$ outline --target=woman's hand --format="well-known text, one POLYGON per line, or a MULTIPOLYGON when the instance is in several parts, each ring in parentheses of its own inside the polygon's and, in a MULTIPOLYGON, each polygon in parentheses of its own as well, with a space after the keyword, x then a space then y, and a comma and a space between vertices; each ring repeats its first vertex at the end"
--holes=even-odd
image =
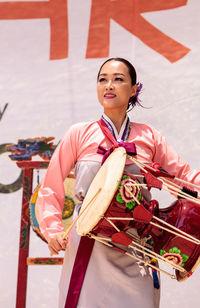
POLYGON ((60 250, 65 250, 67 246, 68 240, 69 239, 63 239, 64 232, 63 234, 63 232, 61 233, 56 234, 49 240, 48 245, 48 247, 52 256, 53 255, 56 254, 57 256, 60 250))

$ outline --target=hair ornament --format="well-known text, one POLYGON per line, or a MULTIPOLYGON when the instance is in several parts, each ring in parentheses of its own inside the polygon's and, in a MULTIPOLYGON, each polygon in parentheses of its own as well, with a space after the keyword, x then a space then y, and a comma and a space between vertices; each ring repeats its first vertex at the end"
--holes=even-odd
POLYGON ((135 104, 139 104, 140 106, 140 101, 139 97, 138 97, 143 87, 143 84, 139 82, 136 83, 137 87, 136 93, 134 97, 135 99, 135 104))
POLYGON ((136 94, 130 98, 127 109, 128 112, 133 109, 136 105, 138 105, 142 107, 143 107, 141 103, 140 102, 139 95, 143 87, 143 84, 139 82, 136 83, 137 87, 136 94))

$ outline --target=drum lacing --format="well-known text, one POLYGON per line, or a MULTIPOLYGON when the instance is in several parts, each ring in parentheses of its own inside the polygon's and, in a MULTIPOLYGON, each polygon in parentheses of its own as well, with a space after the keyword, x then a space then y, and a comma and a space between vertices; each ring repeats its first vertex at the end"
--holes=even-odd
POLYGON ((141 245, 143 245, 145 247, 152 248, 152 245, 150 243, 152 237, 150 235, 147 237, 145 237, 141 239, 140 240, 141 245))
POLYGON ((118 228, 117 227, 111 220, 106 217, 103 218, 106 219, 119 233, 120 229, 118 228))

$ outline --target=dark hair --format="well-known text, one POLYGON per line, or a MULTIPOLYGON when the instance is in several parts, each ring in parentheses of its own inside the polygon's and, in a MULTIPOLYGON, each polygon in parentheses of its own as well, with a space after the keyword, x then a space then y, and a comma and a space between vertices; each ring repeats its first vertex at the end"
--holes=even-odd
POLYGON ((136 94, 129 99, 127 110, 130 111, 137 104, 141 106, 140 101, 139 103, 138 95, 142 88, 142 84, 141 83, 137 83, 137 76, 136 71, 133 65, 127 60, 123 58, 117 57, 113 58, 110 58, 105 61, 101 66, 98 73, 97 77, 97 81, 98 80, 102 67, 108 62, 112 61, 116 61, 124 63, 128 69, 130 77, 131 77, 131 81, 132 85, 133 85, 137 84, 138 88, 136 94))

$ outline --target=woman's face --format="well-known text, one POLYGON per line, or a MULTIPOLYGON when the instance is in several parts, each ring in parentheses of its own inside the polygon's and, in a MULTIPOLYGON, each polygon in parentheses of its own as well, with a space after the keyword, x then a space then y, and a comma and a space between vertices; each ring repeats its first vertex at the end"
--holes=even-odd
POLYGON ((101 104, 104 107, 104 111, 114 109, 119 109, 120 111, 124 110, 126 111, 130 97, 134 96, 136 93, 137 87, 136 85, 132 85, 131 78, 129 74, 128 68, 123 62, 117 61, 112 60, 104 64, 99 74, 97 85, 97 89, 98 99, 101 104))

